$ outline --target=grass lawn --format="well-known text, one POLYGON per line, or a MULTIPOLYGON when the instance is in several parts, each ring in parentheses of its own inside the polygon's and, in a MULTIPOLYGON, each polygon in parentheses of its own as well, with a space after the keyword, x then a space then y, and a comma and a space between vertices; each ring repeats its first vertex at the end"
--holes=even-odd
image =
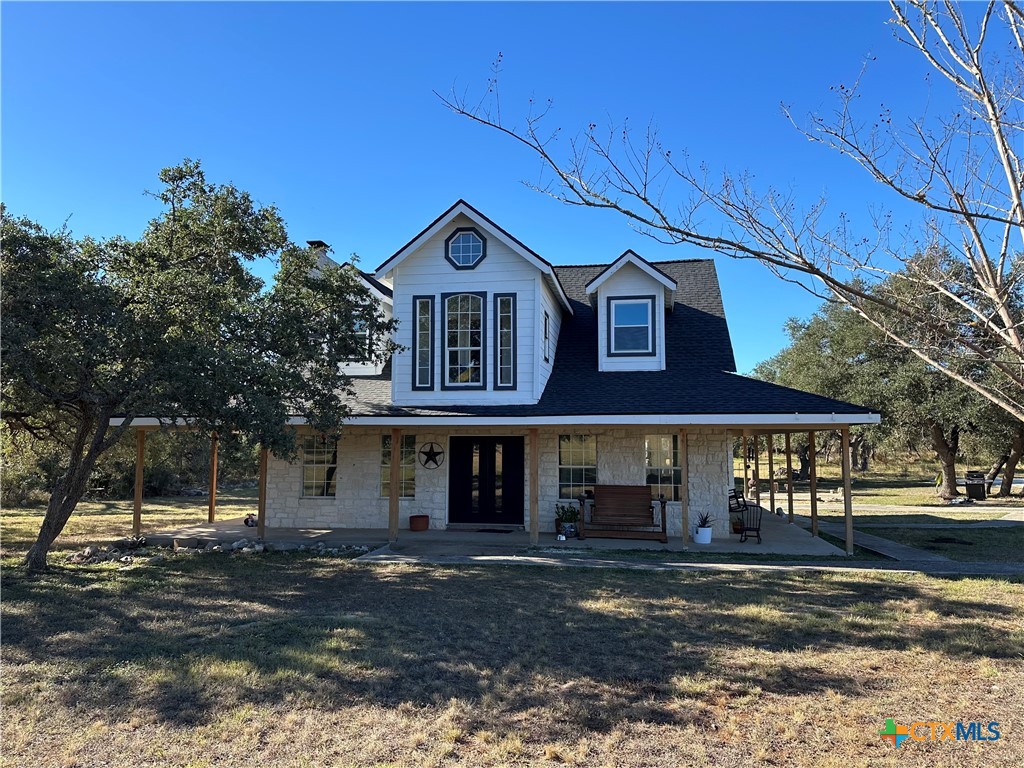
MULTIPOLYGON (((89 544, 106 543, 132 534, 133 501, 129 500, 81 502, 55 543, 52 552, 80 549, 89 544)), ((141 532, 166 530, 206 522, 208 514, 207 497, 160 497, 143 499, 141 532)), ((45 511, 45 506, 6 508, 0 511, 0 554, 6 556, 25 553, 36 539, 45 511)), ((217 502, 218 520, 242 517, 249 512, 256 513, 257 501, 255 488, 218 493, 217 502)))
POLYGON ((280 554, 254 558, 208 555, 119 570, 109 566, 63 568, 34 579, 7 567, 3 587, 3 766, 12 766, 414 766, 894 766, 1016 766, 1024 764, 1024 589, 1016 579, 946 579, 904 574, 834 573, 656 573, 537 568, 376 566, 280 554), (896 750, 877 735, 888 716, 905 725, 915 720, 1001 722, 999 742, 908 742, 896 750))
POLYGON ((1020 562, 1024 559, 1024 526, 1011 528, 959 529, 950 530, 903 528, 865 528, 865 532, 909 546, 937 553, 958 561, 983 561, 1020 562))

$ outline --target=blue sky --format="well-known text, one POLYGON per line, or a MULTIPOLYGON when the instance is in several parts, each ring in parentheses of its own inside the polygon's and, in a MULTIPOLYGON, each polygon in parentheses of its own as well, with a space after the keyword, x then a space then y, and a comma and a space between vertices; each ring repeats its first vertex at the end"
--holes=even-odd
MULTIPOLYGON (((871 56, 862 104, 869 119, 882 102, 912 112, 928 97, 921 62, 892 36, 884 3, 372 3, 282 3, 74 4, 2 3, 2 198, 12 211, 54 228, 67 220, 76 236, 138 235, 157 209, 142 191, 155 188, 157 171, 186 157, 201 158, 210 180, 237 184, 262 202, 279 206, 294 240, 325 239, 340 258, 357 252, 365 269, 377 266, 458 198, 464 198, 553 263, 607 263, 629 247, 652 260, 706 257, 695 248, 660 245, 638 234, 612 213, 569 208, 522 185, 540 178, 540 163, 528 150, 443 108, 433 91, 481 93, 497 53, 504 54, 501 91, 505 115, 523 114, 529 97, 555 100, 548 122, 568 137, 589 123, 656 123, 666 144, 717 170, 752 171, 758 181, 791 188, 806 205, 827 192, 832 216, 847 211, 857 226, 870 228, 870 211, 889 205, 899 221, 914 221, 915 211, 902 208, 850 162, 808 142, 781 114, 780 103, 790 104, 798 116, 835 107, 830 87, 853 81, 871 56)), ((817 300, 773 277, 761 265, 717 257, 717 263, 740 370, 744 372, 785 345, 784 321, 813 312, 817 300)))

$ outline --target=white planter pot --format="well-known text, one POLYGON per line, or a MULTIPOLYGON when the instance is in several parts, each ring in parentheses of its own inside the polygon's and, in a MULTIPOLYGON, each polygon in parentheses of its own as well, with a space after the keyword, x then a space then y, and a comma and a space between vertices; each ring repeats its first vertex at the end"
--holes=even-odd
POLYGON ((694 532, 694 542, 697 544, 710 544, 712 541, 712 535, 713 529, 710 527, 703 528, 697 527, 694 532))

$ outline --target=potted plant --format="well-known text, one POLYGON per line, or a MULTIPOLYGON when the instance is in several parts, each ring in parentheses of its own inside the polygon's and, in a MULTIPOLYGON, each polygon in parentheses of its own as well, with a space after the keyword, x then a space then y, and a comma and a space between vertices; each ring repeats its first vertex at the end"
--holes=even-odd
POLYGON ((573 505, 557 503, 555 516, 556 520, 556 533, 560 534, 565 533, 564 526, 572 525, 575 531, 575 525, 579 519, 579 510, 573 505))
POLYGON ((742 534, 744 529, 744 524, 742 514, 738 513, 735 513, 730 516, 731 522, 731 529, 733 534, 742 534))
POLYGON ((712 540, 712 526, 713 518, 709 512, 703 512, 698 515, 696 528, 694 534, 694 542, 697 544, 710 544, 712 540))

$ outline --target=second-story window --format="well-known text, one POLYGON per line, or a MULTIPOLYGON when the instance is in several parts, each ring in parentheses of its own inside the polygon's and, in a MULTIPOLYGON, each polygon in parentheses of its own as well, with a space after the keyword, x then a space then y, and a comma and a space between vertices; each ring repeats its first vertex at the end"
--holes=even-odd
POLYGON ((544 362, 550 362, 550 315, 545 311, 543 315, 543 329, 542 350, 544 362))
POLYGON ((632 297, 608 298, 608 354, 614 356, 649 356, 655 354, 654 297, 632 297))
POLYGON ((442 296, 445 310, 445 387, 470 388, 485 388, 485 379, 483 367, 485 356, 485 323, 484 310, 485 294, 463 293, 451 295, 447 294, 442 296))
POLYGON ((434 388, 434 323, 433 319, 434 311, 434 296, 413 296, 414 329, 413 334, 413 390, 430 390, 434 388))
POLYGON ((445 258, 457 269, 471 269, 477 266, 486 256, 486 241, 476 228, 458 228, 445 242, 445 258))
POLYGON ((516 389, 516 298, 515 294, 499 294, 494 296, 495 348, 495 389, 516 389))

